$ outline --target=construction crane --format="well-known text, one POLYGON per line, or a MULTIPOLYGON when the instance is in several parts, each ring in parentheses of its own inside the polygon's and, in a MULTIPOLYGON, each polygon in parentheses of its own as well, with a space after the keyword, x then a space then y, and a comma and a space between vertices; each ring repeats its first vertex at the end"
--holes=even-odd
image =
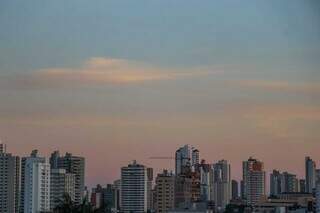
POLYGON ((151 156, 153 157, 149 157, 149 159, 156 160, 167 160, 176 159, 174 157, 162 156, 151 156))
MULTIPOLYGON (((153 156, 149 157, 149 159, 156 160, 165 160, 176 159, 174 157, 164 156, 153 156)), ((185 159, 190 160, 190 158, 186 157, 180 159, 185 159)))

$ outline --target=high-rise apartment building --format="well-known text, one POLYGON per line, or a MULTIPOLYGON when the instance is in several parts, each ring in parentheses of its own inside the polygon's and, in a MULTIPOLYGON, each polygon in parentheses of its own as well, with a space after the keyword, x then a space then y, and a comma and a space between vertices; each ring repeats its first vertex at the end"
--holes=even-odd
POLYGON ((59 169, 59 164, 60 152, 58 151, 54 151, 51 155, 50 159, 49 160, 51 168, 52 169, 59 169))
POLYGON ((285 172, 281 173, 277 170, 273 170, 273 172, 274 173, 270 174, 270 195, 274 197, 278 197, 281 193, 286 193, 299 192, 299 181, 296 176, 296 175, 285 172))
POLYGON ((283 172, 281 175, 281 193, 286 193, 299 192, 299 182, 295 174, 292 174, 287 172, 283 172))
POLYGON ((201 187, 200 176, 200 172, 198 171, 194 171, 190 173, 191 177, 191 200, 192 202, 196 202, 201 200, 201 187))
POLYGON ((200 157, 199 150, 195 149, 196 148, 189 146, 191 145, 183 145, 185 146, 181 147, 176 151, 175 156, 175 174, 178 175, 182 173, 183 173, 190 168, 194 168, 199 162, 200 157))
POLYGON ((51 155, 50 162, 52 169, 65 169, 67 174, 68 173, 74 174, 75 180, 75 187, 74 191, 75 191, 74 201, 77 205, 81 204, 82 200, 84 196, 85 186, 85 158, 83 157, 75 156, 70 153, 66 153, 65 156, 60 156, 59 152, 57 151, 56 151, 51 155))
POLYGON ((280 196, 279 195, 281 192, 281 173, 277 170, 273 170, 273 171, 270 175, 270 195, 274 197, 280 196))
POLYGON ((165 213, 169 210, 174 208, 174 194, 175 176, 171 173, 170 173, 166 170, 164 170, 163 173, 157 175, 156 179, 155 192, 155 197, 156 195, 155 202, 155 211, 158 213, 165 213))
POLYGON ((0 143, 0 213, 19 213, 19 186, 20 162, 19 157, 13 155, 9 153, 6 153, 5 145, 0 143))
POLYGON ((29 213, 46 212, 50 211, 50 164, 47 162, 40 162, 32 158, 28 158, 25 162, 25 174, 24 207, 24 213, 29 213))
POLYGON ((320 169, 316 169, 315 171, 316 175, 316 183, 320 181, 320 169))
POLYGON ((103 206, 104 205, 103 201, 104 195, 103 196, 104 191, 101 185, 99 184, 94 188, 92 190, 90 198, 91 196, 91 205, 96 209, 97 209, 103 206))
POLYGON ((182 174, 185 167, 190 167, 191 165, 191 161, 190 163, 191 157, 191 149, 189 145, 185 145, 177 150, 175 154, 175 171, 176 175, 182 174))
POLYGON ((153 200, 152 191, 153 175, 153 168, 147 168, 147 209, 150 210, 153 208, 153 200))
POLYGON ((200 200, 201 194, 201 175, 199 169, 199 160, 200 156, 198 150, 188 145, 185 145, 177 150, 175 154, 175 170, 176 174, 175 185, 175 206, 183 205, 187 204, 192 201, 196 201, 200 200))
POLYGON ((231 198, 231 171, 230 164, 225 160, 221 160, 214 164, 214 179, 213 177, 214 184, 213 188, 214 192, 214 200, 217 212, 223 212, 226 206, 230 202, 231 198))
POLYGON ((316 165, 314 161, 309 157, 306 157, 305 160, 305 172, 306 188, 306 192, 311 193, 312 193, 314 188, 315 188, 316 182, 316 165))
POLYGON ((299 182, 299 192, 304 193, 306 193, 306 183, 305 179, 300 179, 299 182))
POLYGON ((245 193, 244 180, 241 180, 240 183, 240 195, 241 199, 245 200, 246 199, 245 196, 246 196, 245 193))
POLYGON ((75 175, 70 173, 66 173, 66 169, 51 169, 50 180, 50 209, 53 210, 56 206, 60 204, 61 200, 63 200, 63 199, 66 194, 72 199, 70 200, 75 200, 75 175))
POLYGON ((95 208, 97 209, 103 207, 105 208, 107 212, 116 212, 116 210, 120 210, 119 206, 117 209, 118 197, 119 193, 115 184, 107 184, 106 187, 102 187, 99 183, 95 188, 92 188, 91 193, 91 205, 95 208))
POLYGON ((114 193, 115 201, 114 199, 115 204, 114 205, 116 210, 119 211, 120 211, 121 207, 121 179, 117 179, 119 180, 114 181, 113 185, 114 187, 114 191, 115 195, 114 193))
POLYGON ((316 213, 320 213, 320 182, 319 180, 316 184, 316 213))
POLYGON ((3 144, 0 139, 0 153, 6 153, 6 144, 3 144))
POLYGON ((177 208, 183 206, 187 206, 191 203, 192 199, 192 179, 191 174, 182 174, 175 176, 175 183, 174 190, 175 196, 174 194, 175 208, 177 208))
POLYGON ((121 170, 121 211, 125 213, 129 213, 133 212, 138 213, 143 213, 147 211, 148 203, 148 178, 147 169, 145 166, 138 164, 135 160, 134 162, 126 167, 122 167, 121 170))
POLYGON ((198 165, 200 162, 200 154, 198 149, 196 149, 192 148, 192 166, 198 165))
POLYGON ((248 205, 255 205, 264 195, 265 197, 265 174, 263 162, 257 160, 250 157, 248 160, 243 162, 243 170, 244 196, 246 200, 248 205))
POLYGON ((213 199, 212 193, 213 185, 213 168, 211 164, 206 164, 204 160, 202 160, 201 164, 199 164, 198 168, 200 176, 200 199, 203 201, 212 201, 213 199))
POLYGON ((107 186, 101 190, 103 190, 103 204, 109 211, 117 209, 116 208, 116 203, 117 195, 116 188, 114 184, 107 184, 107 186))
POLYGON ((31 156, 26 157, 22 157, 21 162, 21 178, 20 196, 19 211, 20 213, 24 213, 25 201, 26 196, 30 196, 25 193, 26 184, 25 183, 26 165, 27 160, 30 164, 30 162, 39 163, 45 163, 46 159, 43 157, 39 157, 38 154, 38 150, 33 150, 30 155, 31 156))
POLYGON ((232 187, 231 185, 232 189, 232 196, 231 196, 233 200, 238 199, 239 197, 239 185, 237 181, 236 180, 232 180, 231 183, 232 187))

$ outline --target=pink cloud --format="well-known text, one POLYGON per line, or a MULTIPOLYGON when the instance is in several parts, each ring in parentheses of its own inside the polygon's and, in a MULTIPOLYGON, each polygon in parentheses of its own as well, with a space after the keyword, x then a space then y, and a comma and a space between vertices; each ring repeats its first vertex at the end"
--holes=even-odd
POLYGON ((82 66, 73 68, 49 68, 36 71, 30 74, 20 75, 3 78, 0 82, 0 86, 7 88, 20 88, 24 89, 33 88, 59 88, 84 86, 105 85, 111 84, 111 85, 134 84, 153 81, 175 80, 177 79, 188 78, 216 73, 216 72, 201 68, 193 69, 186 69, 182 70, 178 69, 172 69, 157 67, 141 62, 120 59, 97 57, 92 57, 85 61, 84 61, 82 66))
POLYGON ((320 83, 316 82, 295 82, 283 81, 253 80, 238 80, 229 82, 232 86, 233 85, 239 86, 245 88, 250 88, 261 89, 271 91, 277 91, 305 93, 313 93, 320 94, 320 83))

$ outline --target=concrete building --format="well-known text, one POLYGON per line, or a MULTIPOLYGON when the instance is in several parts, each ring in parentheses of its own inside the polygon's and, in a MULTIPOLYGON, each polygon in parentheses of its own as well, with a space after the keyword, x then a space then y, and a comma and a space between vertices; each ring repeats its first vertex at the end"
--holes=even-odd
POLYGON ((6 153, 6 144, 3 144, 0 139, 0 153, 6 153))
MULTIPOLYGON (((103 206, 103 207, 107 209, 107 212, 115 212, 120 209, 119 202, 119 192, 120 188, 118 188, 117 184, 113 183, 115 184, 107 184, 106 187, 102 187, 99 183, 95 188, 92 188, 91 193, 91 204, 92 204, 94 208, 99 208, 103 206)), ((114 182, 118 182, 120 181, 116 181, 114 182)))
POLYGON ((106 187, 102 189, 103 197, 103 205, 108 209, 114 211, 116 208, 116 204, 115 206, 116 200, 116 189, 114 184, 107 184, 107 186, 106 187))
POLYGON ((319 180, 316 184, 316 213, 320 213, 320 182, 319 180))
POLYGON ((190 165, 194 166, 199 164, 200 162, 200 154, 198 149, 192 148, 192 164, 190 165))
POLYGON ((298 199, 294 198, 290 198, 290 196, 286 198, 279 198, 273 199, 275 198, 266 199, 262 200, 254 206, 254 208, 249 212, 266 213, 301 213, 312 212, 310 211, 309 210, 309 197, 302 196, 298 199))
POLYGON ((20 171, 20 161, 19 157, 18 157, 6 152, 5 144, 0 143, 0 213, 19 213, 19 187, 20 175, 19 177, 20 171))
POLYGON ((148 203, 148 178, 147 169, 145 166, 138 164, 135 160, 134 162, 126 167, 122 167, 121 170, 121 211, 125 213, 129 213, 133 212, 138 213, 143 213, 147 211, 148 203))
POLYGON ((175 183, 175 176, 171 173, 170 173, 166 170, 164 170, 163 173, 157 175, 155 182, 155 197, 156 195, 155 202, 155 211, 158 213, 165 213, 174 208, 174 204, 175 202, 174 197, 175 193, 174 189, 175 183))
POLYGON ((225 160, 221 160, 217 162, 219 163, 214 164, 214 176, 213 180, 214 184, 213 189, 214 187, 214 197, 213 197, 215 204, 216 210, 219 212, 223 212, 225 209, 226 205, 230 203, 231 197, 231 171, 230 164, 225 160))
POLYGON ((273 170, 273 171, 270 175, 270 196, 277 197, 281 192, 281 173, 277 170, 273 170))
POLYGON ((147 208, 148 210, 152 210, 153 206, 153 199, 152 192, 153 176, 153 168, 147 168, 147 208))
POLYGON ((241 199, 245 200, 245 195, 246 197, 245 193, 244 180, 241 180, 240 183, 240 195, 241 199))
POLYGON ((92 188, 90 198, 92 206, 97 209, 101 207, 105 208, 107 212, 118 212, 120 211, 119 198, 120 200, 119 194, 120 196, 120 187, 119 180, 118 180, 113 183, 115 184, 107 184, 106 187, 102 187, 99 183, 95 188, 92 188))
POLYGON ((237 181, 236 180, 232 180, 231 183, 232 192, 232 196, 231 196, 233 200, 235 200, 239 198, 239 185, 237 181))
POLYGON ((314 188, 315 188, 316 182, 316 165, 314 161, 309 157, 306 157, 305 160, 305 172, 306 188, 306 192, 311 193, 312 193, 314 188))
POLYGON ((50 211, 50 164, 47 162, 40 162, 33 158, 28 158, 25 162, 25 174, 24 197, 24 213, 30 213, 45 212, 50 211))
POLYGON ((319 180, 320 182, 320 169, 316 169, 315 171, 316 175, 316 184, 319 180))
POLYGON ((200 161, 200 155, 199 150, 195 149, 196 148, 189 146, 191 145, 183 145, 185 146, 181 147, 176 151, 175 156, 175 174, 178 175, 182 173, 186 170, 188 170, 188 167, 192 168, 193 172, 194 170, 196 165, 198 165, 200 161))
POLYGON ((299 182, 299 192, 304 193, 306 193, 306 184, 305 179, 300 179, 299 182))
POLYGON ((38 150, 33 150, 30 155, 31 156, 26 157, 22 157, 21 162, 21 173, 20 184, 21 182, 20 191, 20 196, 19 211, 20 213, 24 213, 25 199, 25 172, 26 162, 32 162, 36 163, 37 162, 41 163, 45 163, 46 159, 43 157, 39 157, 38 154, 38 150))
POLYGON ((299 192, 299 182, 295 174, 292 174, 287 172, 283 172, 281 175, 281 193, 299 192))
POLYGON ((274 169, 272 174, 270 174, 270 195, 276 197, 280 195, 282 193, 299 192, 299 182, 295 175, 287 172, 280 173, 279 171, 275 170, 274 169))
POLYGON ((53 210, 56 206, 60 204, 60 201, 63 200, 65 194, 68 194, 73 202, 75 199, 75 175, 70 173, 66 173, 66 169, 51 169, 50 178, 50 209, 53 210))
POLYGON ((179 175, 184 172, 183 171, 185 167, 191 167, 191 148, 189 145, 185 145, 177 150, 175 154, 175 174, 177 175, 179 175))
POLYGON ((168 211, 170 213, 214 213, 215 211, 213 207, 210 203, 206 202, 193 202, 188 204, 187 204, 168 211))
POLYGON ((114 181, 113 185, 114 187, 114 194, 115 192, 114 196, 115 198, 114 203, 115 201, 114 207, 115 205, 115 210, 120 211, 121 207, 121 179, 117 179, 119 180, 114 181))
POLYGON ((190 174, 189 175, 185 174, 181 174, 177 176, 175 176, 175 183, 174 190, 175 196, 174 194, 175 207, 177 208, 182 205, 187 205, 191 203, 192 197, 192 178, 190 174))
POLYGON ((252 205, 254 206, 259 200, 265 196, 265 174, 263 162, 257 160, 250 157, 248 160, 243 162, 243 170, 244 192, 244 198, 245 198, 248 205, 252 205))
POLYGON ((103 196, 104 191, 101 185, 99 184, 94 188, 92 188, 90 199, 91 200, 91 204, 93 207, 93 208, 97 209, 103 206, 104 205, 103 201, 104 203, 103 197, 104 199, 104 194, 103 196))
POLYGON ((202 161, 198 168, 200 175, 200 199, 203 201, 208 201, 213 200, 213 195, 212 197, 213 191, 212 193, 213 185, 213 168, 211 164, 206 164, 204 160, 202 160, 202 161))
POLYGON ((191 177, 191 201, 193 202, 197 202, 201 200, 201 187, 200 172, 198 171, 194 171, 190 173, 191 177))
POLYGON ((75 187, 74 191, 75 191, 74 201, 77 205, 81 204, 83 197, 84 199, 85 181, 85 159, 84 157, 74 156, 70 153, 66 153, 65 156, 60 156, 59 151, 54 151, 56 152, 53 152, 50 159, 50 163, 52 167, 52 169, 65 169, 67 174, 68 173, 74 174, 75 178, 75 187))

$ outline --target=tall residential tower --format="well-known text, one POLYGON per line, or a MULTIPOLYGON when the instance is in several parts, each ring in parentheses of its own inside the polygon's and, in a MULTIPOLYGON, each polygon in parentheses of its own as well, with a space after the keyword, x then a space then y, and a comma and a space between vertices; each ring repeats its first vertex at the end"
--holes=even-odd
POLYGON ((305 172, 306 188, 306 192, 308 193, 312 193, 314 188, 315 188, 316 184, 316 165, 314 161, 309 157, 306 157, 305 160, 305 172))
POLYGON ((43 162, 37 161, 32 158, 28 158, 25 163, 25 175, 24 198, 24 213, 46 212, 50 211, 50 164, 46 161, 43 162))
POLYGON ((147 169, 145 166, 138 164, 135 160, 134 162, 126 167, 122 167, 121 170, 121 212, 128 213, 134 212, 137 213, 143 213, 147 212, 148 208, 148 174, 147 169))
POLYGON ((65 169, 66 173, 74 174, 74 181, 75 185, 74 194, 74 201, 77 205, 81 204, 84 195, 85 187, 85 158, 83 157, 75 156, 70 153, 66 153, 65 156, 60 156, 59 152, 57 151, 56 151, 51 155, 50 162, 52 169, 65 169))
POLYGON ((21 213, 25 213, 24 206, 25 208, 25 200, 29 195, 25 193, 26 187, 30 187, 28 185, 29 183, 25 181, 26 177, 26 172, 30 172, 28 171, 26 171, 26 163, 28 162, 29 164, 34 163, 45 163, 46 161, 47 160, 43 157, 39 157, 38 154, 38 150, 33 150, 30 155, 31 156, 26 157, 22 157, 21 162, 21 186, 20 195, 19 212, 21 213))
POLYGON ((243 171, 244 197, 246 200, 248 205, 255 205, 264 195, 265 197, 265 175, 264 166, 263 162, 257 160, 250 157, 248 160, 243 162, 243 171))
POLYGON ((213 177, 214 184, 213 188, 214 192, 214 196, 213 197, 215 202, 216 208, 217 211, 220 212, 224 211, 225 208, 231 199, 231 171, 230 164, 225 160, 221 160, 214 164, 214 179, 213 177))
POLYGON ((155 211, 158 213, 165 213, 169 210, 174 208, 174 192, 175 176, 171 173, 170 173, 166 170, 164 170, 163 173, 157 175, 156 180, 155 191, 156 195, 155 204, 155 211))
POLYGON ((13 155, 9 153, 6 153, 5 145, 0 143, 0 213, 19 213, 19 184, 20 162, 19 157, 13 155))

